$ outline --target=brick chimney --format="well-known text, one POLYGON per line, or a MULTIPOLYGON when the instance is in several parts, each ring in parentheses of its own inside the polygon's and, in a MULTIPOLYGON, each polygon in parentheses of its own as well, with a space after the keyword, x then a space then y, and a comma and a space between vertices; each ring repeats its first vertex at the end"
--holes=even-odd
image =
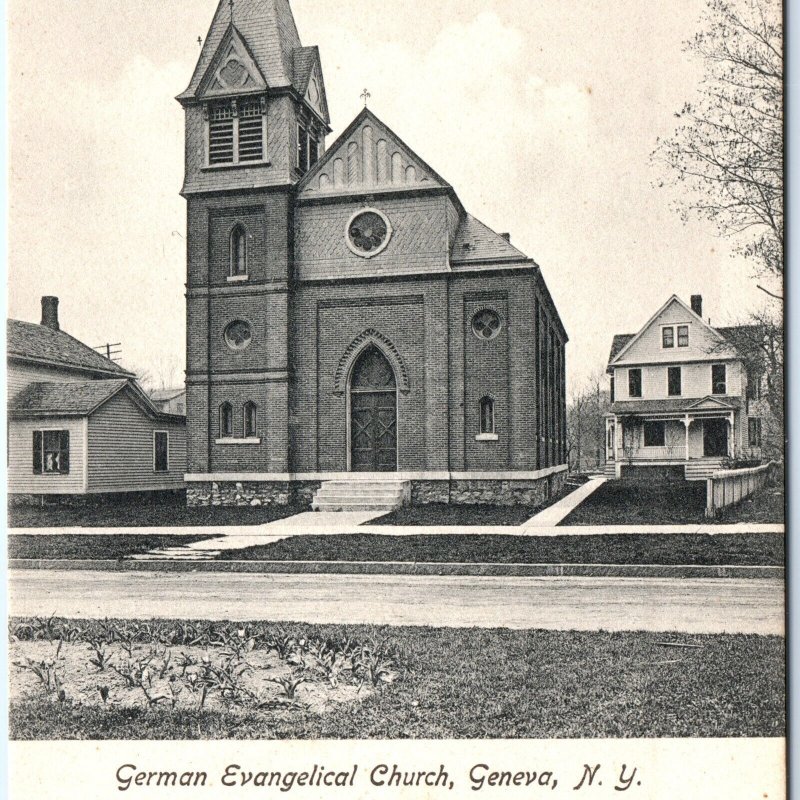
POLYGON ((504 232, 499 234, 505 241, 510 243, 510 238, 511 236, 509 232, 504 232))
POLYGON ((691 295, 691 308, 694 313, 702 319, 702 313, 703 307, 702 300, 702 295, 691 295))
POLYGON ((41 299, 42 312, 41 325, 57 331, 60 330, 58 315, 58 305, 59 301, 57 297, 51 296, 43 296, 41 299))

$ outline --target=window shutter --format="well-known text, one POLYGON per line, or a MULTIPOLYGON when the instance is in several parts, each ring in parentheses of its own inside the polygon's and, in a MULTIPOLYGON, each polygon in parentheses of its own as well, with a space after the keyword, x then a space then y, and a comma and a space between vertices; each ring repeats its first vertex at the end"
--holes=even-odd
POLYGON ((69 431, 61 431, 60 434, 59 448, 61 455, 61 467, 60 471, 63 473, 69 473, 70 464, 69 463, 69 454, 70 438, 69 431))
POLYGON ((230 104, 216 106, 211 108, 209 124, 209 164, 233 163, 234 124, 233 111, 230 104))
POLYGON ((239 161, 263 161, 263 131, 261 107, 259 101, 241 103, 239 115, 239 161))
POLYGON ((42 465, 43 457, 42 448, 43 446, 42 431, 33 431, 33 474, 42 474, 42 465))

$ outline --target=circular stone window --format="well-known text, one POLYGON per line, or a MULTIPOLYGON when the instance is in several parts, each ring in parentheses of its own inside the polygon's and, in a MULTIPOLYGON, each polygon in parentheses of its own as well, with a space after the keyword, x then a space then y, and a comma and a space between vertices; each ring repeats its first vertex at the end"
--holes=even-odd
POLYGON ((502 327, 502 323, 498 314, 490 309, 484 309, 479 311, 473 316, 471 325, 474 335, 479 339, 488 341, 494 338, 499 334, 502 327))
POLYGON ((374 209, 357 212, 348 222, 346 232, 346 242, 350 250, 360 257, 371 258, 385 249, 391 237, 392 231, 389 221, 383 213, 374 209))
POLYGON ((249 346, 252 340, 252 332, 249 324, 242 320, 235 320, 226 327, 224 333, 224 338, 227 345, 234 350, 244 350, 249 346))

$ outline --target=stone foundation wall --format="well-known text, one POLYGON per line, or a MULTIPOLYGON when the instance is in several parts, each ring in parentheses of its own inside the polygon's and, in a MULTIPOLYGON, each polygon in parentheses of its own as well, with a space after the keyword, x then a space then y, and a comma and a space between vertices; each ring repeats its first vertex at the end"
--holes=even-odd
POLYGON ((437 481, 412 481, 411 501, 413 505, 436 503, 501 505, 540 505, 563 488, 566 476, 566 470, 540 478, 531 480, 496 480, 488 479, 437 481))
POLYGON ((290 501, 290 490, 288 482, 193 482, 186 485, 187 506, 251 506, 288 505, 290 501))
POLYGON ((448 480, 429 481, 423 480, 413 480, 411 483, 411 505, 421 505, 435 503, 439 503, 446 504, 450 502, 449 497, 450 488, 448 480))

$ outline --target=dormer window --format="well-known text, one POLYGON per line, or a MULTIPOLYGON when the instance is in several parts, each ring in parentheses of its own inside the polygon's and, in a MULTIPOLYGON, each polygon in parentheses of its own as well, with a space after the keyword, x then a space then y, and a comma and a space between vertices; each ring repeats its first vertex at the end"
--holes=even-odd
POLYGON ((229 100, 211 103, 207 108, 208 130, 208 166, 233 165, 261 162, 265 161, 266 125, 266 102, 264 97, 229 100))

